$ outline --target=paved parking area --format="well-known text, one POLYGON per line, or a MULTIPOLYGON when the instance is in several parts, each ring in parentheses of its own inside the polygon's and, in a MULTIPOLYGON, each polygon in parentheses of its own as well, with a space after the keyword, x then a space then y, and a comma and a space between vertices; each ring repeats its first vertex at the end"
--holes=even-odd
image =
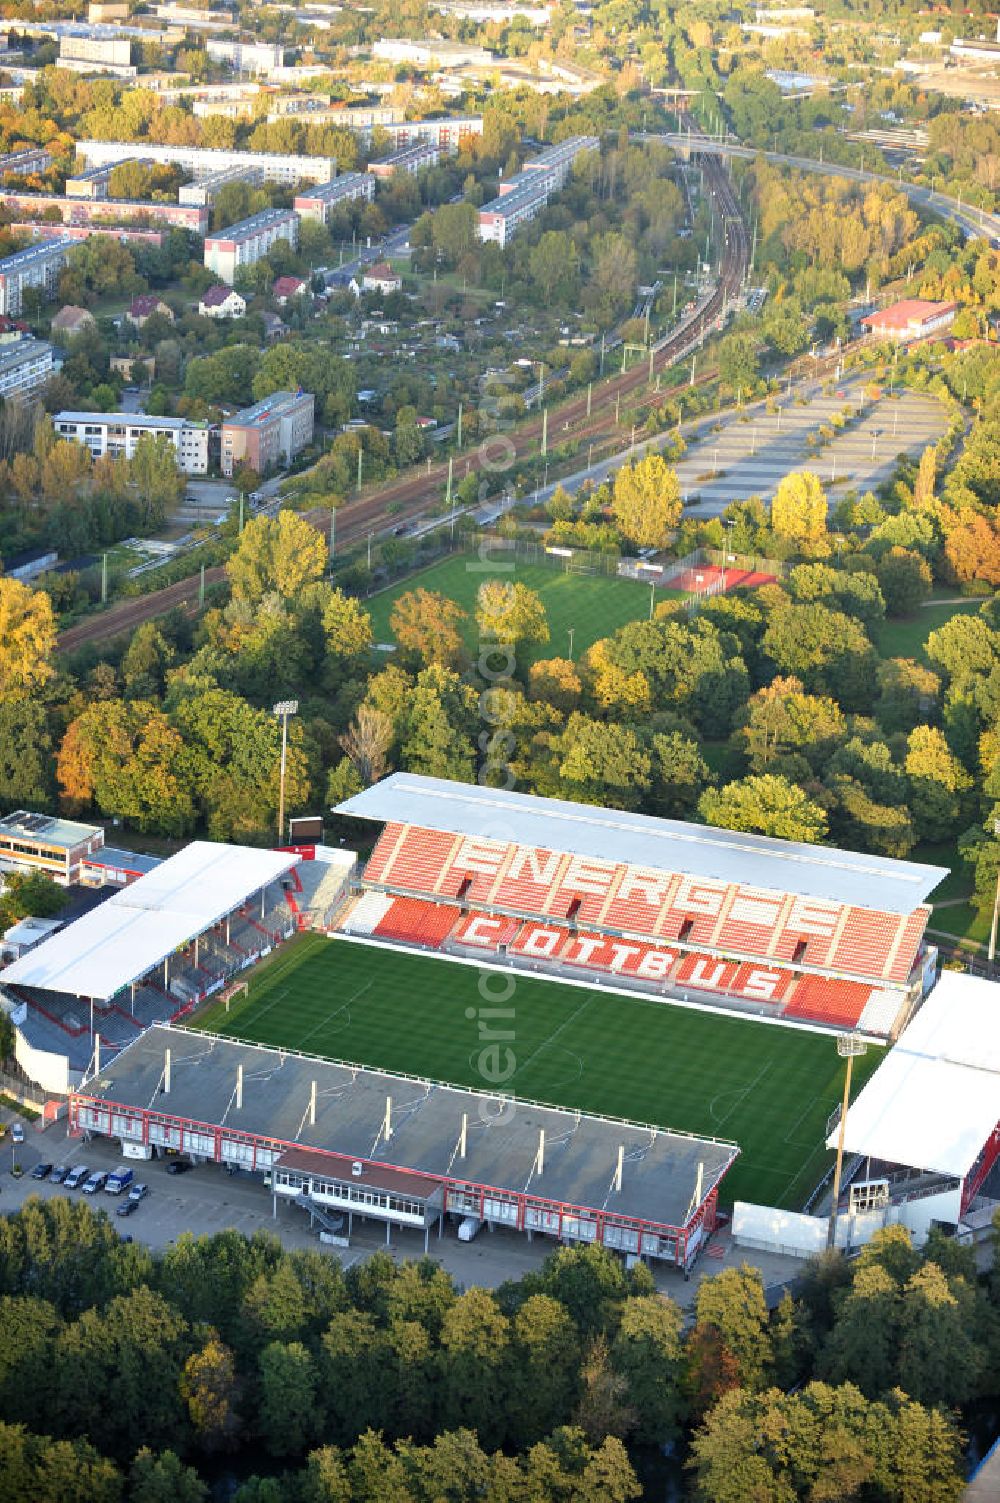
MULTIPOLYGON (((231 1228, 250 1236, 262 1228, 276 1233, 287 1248, 322 1250, 348 1267, 387 1246, 384 1224, 356 1219, 350 1246, 344 1250, 320 1244, 303 1211, 279 1200, 275 1217, 272 1196, 259 1180, 243 1174, 231 1176, 221 1167, 203 1164, 180 1176, 168 1175, 166 1161, 133 1161, 135 1181, 149 1184, 151 1193, 127 1219, 114 1216, 121 1199, 100 1192, 90 1200, 93 1209, 107 1211, 124 1237, 128 1235, 157 1251, 166 1250, 180 1234, 209 1235, 231 1228)), ((25 1144, 16 1154, 26 1173, 18 1180, 9 1173, 16 1155, 9 1133, 0 1143, 0 1213, 12 1214, 33 1194, 42 1200, 82 1193, 30 1178, 30 1170, 38 1163, 86 1164, 91 1169, 113 1170, 122 1160, 115 1144, 102 1140, 69 1139, 63 1122, 41 1131, 28 1125, 25 1144)), ((472 1244, 459 1243, 453 1224, 440 1237, 432 1231, 428 1252, 446 1268, 459 1286, 495 1287, 537 1269, 556 1245, 541 1237, 530 1244, 524 1236, 499 1229, 491 1234, 485 1227, 472 1244)), ((702 1256, 688 1282, 676 1269, 653 1267, 657 1287, 683 1307, 691 1307, 700 1279, 747 1260, 761 1267, 766 1283, 781 1283, 801 1272, 802 1262, 793 1258, 742 1252, 726 1234, 715 1240, 725 1256, 702 1256)), ((423 1235, 407 1229, 393 1229, 389 1249, 400 1260, 423 1257, 423 1235)), ((19 1120, 7 1112, 0 1112, 0 1120, 19 1120)))

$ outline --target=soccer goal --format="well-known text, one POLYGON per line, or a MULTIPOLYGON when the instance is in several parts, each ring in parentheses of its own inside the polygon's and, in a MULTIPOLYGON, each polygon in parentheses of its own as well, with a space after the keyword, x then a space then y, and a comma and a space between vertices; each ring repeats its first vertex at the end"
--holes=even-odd
POLYGON ((238 981, 225 988, 222 994, 222 1000, 224 1004, 225 1012, 229 1014, 231 1002, 240 996, 244 996, 248 995, 249 982, 245 981, 238 981))

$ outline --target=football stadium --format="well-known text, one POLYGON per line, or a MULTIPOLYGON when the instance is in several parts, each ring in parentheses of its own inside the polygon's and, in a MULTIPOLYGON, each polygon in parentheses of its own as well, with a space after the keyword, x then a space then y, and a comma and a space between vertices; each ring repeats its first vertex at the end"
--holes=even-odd
POLYGON ((993 984, 937 972, 937 954, 927 941, 928 899, 944 869, 398 773, 341 804, 370 859, 320 846, 265 853, 195 843, 2 971, 0 985, 25 1014, 83 1027, 87 1060, 69 1075, 69 1131, 118 1138, 127 1157, 177 1153, 261 1176, 275 1200, 297 1205, 330 1234, 360 1217, 393 1228, 472 1237, 481 1225, 568 1242, 592 1242, 689 1270, 730 1204, 746 1244, 812 1251, 826 1222, 808 1213, 826 1199, 845 1073, 838 1041, 849 1035, 855 1054, 841 1205, 847 1238, 864 1238, 868 1217, 905 1219, 917 1229, 970 1214, 1000 1152, 998 1029, 993 984), (941 1103, 976 1100, 959 1142, 917 1130, 926 1093, 941 1103), (181 1005, 140 1017, 150 987, 181 1005))

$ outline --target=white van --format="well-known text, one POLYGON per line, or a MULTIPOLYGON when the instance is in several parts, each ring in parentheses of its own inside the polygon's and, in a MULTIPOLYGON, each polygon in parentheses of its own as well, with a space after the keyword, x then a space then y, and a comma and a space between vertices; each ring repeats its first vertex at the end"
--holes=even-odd
POLYGON ((482 1223, 478 1218, 471 1216, 466 1216, 460 1223, 458 1229, 458 1239, 464 1242, 470 1242, 475 1239, 481 1227, 482 1223))

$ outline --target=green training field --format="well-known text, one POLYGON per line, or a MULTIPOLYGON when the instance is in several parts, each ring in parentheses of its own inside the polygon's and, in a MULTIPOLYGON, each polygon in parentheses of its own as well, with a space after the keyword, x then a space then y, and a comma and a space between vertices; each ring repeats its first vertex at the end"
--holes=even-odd
MULTIPOLYGON (((478 1009, 494 1005, 515 1010, 500 1026, 512 1028, 516 1071, 504 1089, 530 1098, 737 1141, 743 1151, 723 1188, 723 1200, 743 1199, 798 1209, 825 1167, 828 1155, 822 1145, 825 1125, 842 1092, 843 1074, 832 1037, 730 1017, 513 974, 517 985, 510 1000, 499 1004, 481 1000, 476 968, 434 958, 304 934, 259 968, 227 1015, 219 1001, 212 1004, 192 1025, 247 1040, 488 1090, 476 1066, 480 1051, 478 1009)), ((859 1089, 882 1057, 875 1047, 859 1062, 854 1077, 859 1089)))
MULTIPOLYGON (((520 582, 539 594, 546 611, 550 633, 550 642, 528 649, 529 659, 568 656, 569 628, 574 630, 573 654, 576 658, 588 647, 632 620, 648 618, 651 589, 639 581, 564 571, 538 564, 517 564, 514 570, 483 570, 475 553, 448 558, 364 602, 372 617, 375 642, 384 643, 393 641, 389 620, 394 601, 403 593, 420 588, 437 592, 455 601, 469 616, 462 633, 471 652, 478 645, 474 617, 477 589, 487 577, 520 582)), ((656 601, 682 592, 658 588, 656 601)))

